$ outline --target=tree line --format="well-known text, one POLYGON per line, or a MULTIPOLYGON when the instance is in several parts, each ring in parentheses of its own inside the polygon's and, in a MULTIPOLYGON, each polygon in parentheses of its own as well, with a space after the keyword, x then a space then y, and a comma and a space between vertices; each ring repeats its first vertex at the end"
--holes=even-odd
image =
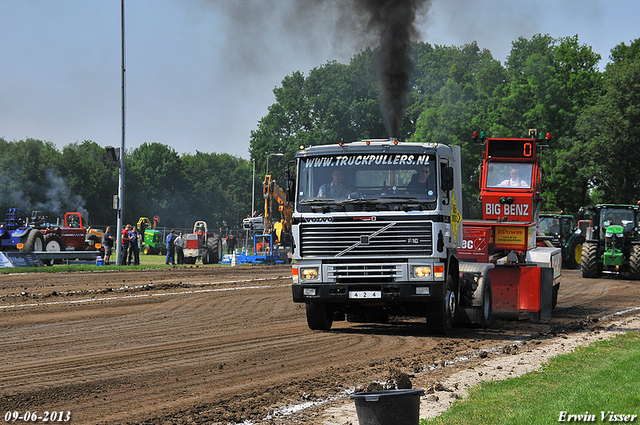
MULTIPOLYGON (((237 228, 251 209, 252 171, 249 161, 231 155, 199 152, 180 155, 172 148, 160 143, 145 143, 134 149, 127 150, 125 158, 125 223, 136 223, 140 217, 160 217, 160 226, 190 228, 196 220, 203 220, 215 228, 237 228)), ((0 207, 3 212, 10 208, 22 208, 28 216, 34 211, 40 211, 47 215, 52 223, 69 211, 79 211, 93 223, 102 225, 115 224, 117 220, 112 197, 117 194, 119 169, 117 163, 109 160, 105 148, 92 141, 68 144, 60 151, 50 142, 31 139, 10 142, 0 137, 0 207)))
MULTIPOLYGON (((640 135, 640 39, 615 46, 603 71, 598 67, 602 58, 575 36, 558 38, 540 34, 515 40, 504 64, 492 57, 491 52, 473 43, 461 46, 442 46, 421 42, 413 44, 412 55, 414 67, 407 107, 399 138, 411 142, 435 142, 462 146, 463 166, 464 217, 479 218, 478 169, 482 147, 472 144, 472 131, 485 131, 488 137, 525 137, 529 128, 553 134, 552 144, 542 152, 544 209, 576 213, 580 207, 600 203, 636 203, 640 197, 640 150, 636 148, 640 135)), ((159 143, 147 143, 126 152, 125 189, 125 222, 136 222, 140 216, 161 216, 161 225, 189 228, 197 220, 205 220, 212 227, 237 228, 252 209, 253 161, 256 167, 255 210, 262 211, 261 184, 266 164, 279 185, 284 188, 283 171, 300 147, 388 136, 380 113, 375 66, 375 50, 365 49, 353 57, 348 64, 331 61, 311 70, 306 77, 300 70, 284 77, 280 86, 274 89, 275 100, 250 136, 250 161, 224 153, 178 154, 174 149, 159 143)), ((113 224, 116 220, 111 200, 118 187, 118 165, 108 159, 104 148, 89 140, 67 145, 60 151, 50 142, 31 139, 12 141, 0 138, 0 207, 44 211, 51 217, 59 217, 67 211, 86 211, 92 223, 113 224)))

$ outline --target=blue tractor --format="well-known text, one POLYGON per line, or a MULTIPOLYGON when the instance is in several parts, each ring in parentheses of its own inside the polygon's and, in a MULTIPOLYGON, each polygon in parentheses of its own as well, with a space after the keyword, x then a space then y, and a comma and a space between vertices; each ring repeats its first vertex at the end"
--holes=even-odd
POLYGON ((38 230, 28 225, 24 211, 18 208, 10 208, 7 213, 5 225, 0 227, 0 251, 18 251, 23 252, 40 251, 44 251, 44 239, 42 233, 38 230))

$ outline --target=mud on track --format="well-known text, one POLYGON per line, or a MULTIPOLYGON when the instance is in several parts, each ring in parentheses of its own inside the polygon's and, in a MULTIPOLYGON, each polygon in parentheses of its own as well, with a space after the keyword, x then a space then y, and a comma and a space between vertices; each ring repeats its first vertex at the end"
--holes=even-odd
POLYGON ((544 345, 576 330, 605 325, 599 318, 640 305, 640 283, 617 279, 582 279, 577 271, 565 271, 557 309, 550 323, 497 321, 489 331, 457 327, 448 338, 423 335, 422 321, 403 319, 387 325, 367 325, 337 322, 329 333, 308 330, 303 306, 291 302, 290 269, 285 266, 214 267, 114 272, 0 275, 0 390, 0 415, 8 411, 70 411, 74 424, 113 423, 273 423, 323 423, 319 416, 328 404, 351 403, 343 394, 376 381, 384 381, 396 370, 421 379, 413 385, 429 387, 456 370, 455 359, 476 356, 482 350, 504 350, 520 340, 544 345), (284 407, 325 400, 338 396, 339 400, 285 415, 284 407))

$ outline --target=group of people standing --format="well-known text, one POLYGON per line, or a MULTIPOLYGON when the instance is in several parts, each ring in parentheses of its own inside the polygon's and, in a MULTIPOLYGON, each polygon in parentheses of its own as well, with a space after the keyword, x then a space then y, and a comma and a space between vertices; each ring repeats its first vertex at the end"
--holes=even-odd
POLYGON ((167 236, 166 241, 166 246, 167 252, 165 264, 168 265, 170 264, 175 265, 176 263, 176 253, 177 255, 177 264, 180 265, 184 264, 184 250, 186 247, 186 238, 183 237, 183 233, 181 231, 177 237, 176 232, 172 229, 167 236))
MULTIPOLYGON (((141 236, 136 226, 128 224, 122 229, 122 250, 120 260, 120 265, 140 265, 139 255, 141 239, 141 236)), ((115 239, 111 231, 111 227, 108 225, 102 239, 102 245, 105 251, 104 258, 104 264, 109 266, 115 240, 115 239)))
MULTIPOLYGON (((139 256, 140 246, 142 241, 140 233, 135 225, 127 224, 122 231, 122 242, 121 265, 140 265, 139 256)), ((167 251, 165 265, 184 265, 184 250, 186 247, 186 239, 181 231, 176 237, 176 232, 173 228, 166 237, 166 249, 167 251)), ((107 226, 102 239, 102 245, 105 251, 104 258, 104 264, 109 266, 115 240, 111 230, 111 226, 107 226)), ((229 235, 225 238, 229 254, 233 252, 237 243, 237 239, 232 230, 229 235)))

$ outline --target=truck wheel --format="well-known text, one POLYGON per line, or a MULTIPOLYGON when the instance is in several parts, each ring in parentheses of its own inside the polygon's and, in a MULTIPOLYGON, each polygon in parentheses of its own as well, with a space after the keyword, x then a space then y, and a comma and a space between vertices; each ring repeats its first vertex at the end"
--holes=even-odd
POLYGON ((557 283, 559 284, 553 286, 552 297, 552 310, 556 310, 555 309, 557 305, 560 283, 557 283))
POLYGON ((311 330, 328 330, 331 328, 333 321, 333 313, 329 311, 325 303, 306 303, 306 313, 307 321, 308 325, 311 330))
POLYGON ((481 312, 481 320, 480 325, 484 330, 490 327, 492 323, 492 290, 490 276, 487 274, 483 277, 484 281, 484 286, 482 299, 481 312))
POLYGON ((23 248, 19 251, 23 252, 40 251, 44 251, 44 239, 41 232, 38 230, 31 230, 28 234, 26 238, 26 242, 23 242, 23 248))
MULTIPOLYGON (((65 245, 63 239, 59 235, 55 234, 49 234, 44 237, 44 250, 48 252, 60 252, 65 250, 65 245)), ((62 261, 62 259, 52 260, 46 260, 46 265, 60 264, 62 261)))
POLYGON ((640 280, 640 245, 632 245, 631 248, 629 260, 629 278, 636 280, 640 280))
POLYGON ((451 332, 455 315, 457 311, 457 297, 454 291, 452 277, 448 275, 443 299, 427 305, 427 326, 429 334, 438 335, 447 335, 451 332))
POLYGON ((584 242, 583 247, 581 261, 581 272, 583 278, 593 278, 601 276, 601 267, 598 262, 599 243, 595 242, 584 242))

